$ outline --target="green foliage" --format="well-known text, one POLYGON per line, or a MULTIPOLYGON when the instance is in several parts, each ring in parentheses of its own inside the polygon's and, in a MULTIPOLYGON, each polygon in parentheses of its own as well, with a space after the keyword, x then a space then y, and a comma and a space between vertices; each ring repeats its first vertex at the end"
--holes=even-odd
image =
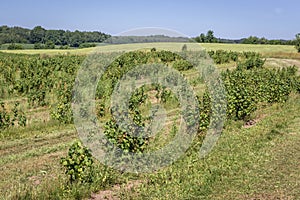
POLYGON ((240 55, 241 57, 241 54, 236 52, 220 50, 216 50, 218 51, 208 51, 208 55, 213 59, 216 64, 221 64, 228 63, 232 61, 236 62, 236 60, 237 62, 240 55))
POLYGON ((85 48, 96 47, 96 44, 94 43, 83 43, 79 45, 79 48, 85 48))
POLYGON ((11 43, 13 44, 11 44, 6 48, 9 50, 19 50, 23 49, 23 46, 19 44, 11 43))
MULTIPOLYGON (((116 145, 120 148, 125 152, 143 152, 146 147, 148 143, 148 139, 146 138, 133 136, 136 130, 132 127, 128 127, 127 126, 128 130, 123 129, 119 127, 118 123, 113 119, 110 119, 105 125, 105 129, 104 133, 105 135, 111 143, 116 145)), ((142 123, 142 117, 140 113, 136 110, 134 121, 137 122, 142 123)))
POLYGON ((296 50, 297 48, 298 53, 300 53, 300 34, 299 32, 296 36, 295 45, 296 50))
POLYGON ((55 49, 55 43, 53 41, 49 40, 45 43, 45 49, 55 49))
POLYGON ((73 47, 77 47, 83 43, 97 43, 105 41, 110 35, 97 31, 89 32, 83 31, 85 32, 76 31, 72 32, 67 30, 68 31, 62 30, 47 30, 40 26, 35 26, 32 30, 20 27, 16 27, 0 26, 0 44, 11 43, 26 43, 35 44, 39 43, 44 45, 40 46, 40 47, 52 49, 53 45, 46 44, 50 41, 56 45, 69 45, 73 47))
POLYGON ((214 36, 214 32, 211 30, 209 30, 206 35, 203 33, 199 34, 201 35, 195 38, 196 43, 197 42, 202 43, 216 43, 220 41, 214 36))
MULTIPOLYGON (((287 101, 289 96, 292 91, 299 92, 300 77, 296 75, 298 69, 294 66, 277 70, 275 69, 257 68, 243 69, 227 70, 221 74, 222 80, 226 90, 227 95, 226 99, 227 103, 227 109, 226 113, 229 119, 236 120, 243 120, 247 121, 260 103, 266 103, 270 104, 275 103, 283 103, 287 101)), ((199 129, 201 132, 208 127, 212 119, 211 97, 207 90, 206 90, 202 98, 198 96, 200 116, 199 129)))
POLYGON ((1 107, 0 114, 0 129, 6 128, 10 126, 10 116, 8 112, 5 107, 3 102, 1 102, 0 105, 1 106, 0 109, 1 107))
POLYGON ((7 97, 13 94, 27 98, 28 104, 32 107, 44 106, 51 105, 51 117, 63 123, 72 123, 72 114, 70 104, 72 96, 72 90, 77 70, 84 58, 83 56, 55 56, 51 57, 35 55, 24 55, 4 54, 0 54, 0 69, 2 72, 0 75, 0 96, 7 97), (52 97, 51 99, 47 97, 52 97))
POLYGON ((286 101, 288 97, 292 90, 296 90, 297 84, 296 74, 295 67, 291 67, 280 70, 260 68, 253 68, 252 70, 238 69, 231 71, 228 70, 222 74, 224 84, 226 88, 227 92, 227 100, 228 104, 227 111, 227 115, 232 119, 247 119, 253 111, 257 110, 257 103, 273 103, 277 102, 282 103, 286 101))
POLYGON ((103 103, 97 103, 96 106, 96 115, 99 117, 104 117, 105 115, 105 104, 103 103))
POLYGON ((215 50, 217 51, 210 50, 212 51, 208 51, 208 54, 213 60, 216 64, 223 64, 233 62, 237 62, 240 67, 243 68, 249 69, 255 67, 262 67, 265 61, 265 60, 262 59, 261 55, 255 52, 244 52, 242 53, 229 51, 219 50, 215 50))
POLYGON ((248 54, 244 52, 244 54, 246 58, 244 61, 239 62, 237 68, 240 69, 244 69, 248 70, 254 68, 262 68, 266 60, 262 58, 259 54, 252 52, 254 53, 248 53, 248 54))
POLYGON ((199 104, 199 114, 200 112, 199 121, 199 131, 205 131, 209 125, 210 121, 211 113, 211 99, 207 89, 203 95, 202 100, 198 95, 197 97, 199 104))
POLYGON ((179 61, 175 61, 173 64, 173 67, 178 70, 181 71, 185 71, 190 69, 193 68, 193 65, 189 62, 186 60, 177 60, 179 61))
POLYGON ((185 60, 182 59, 178 54, 168 51, 157 51, 153 49, 150 52, 138 51, 129 52, 124 54, 119 57, 113 62, 111 64, 108 68, 106 72, 101 78, 98 84, 96 95, 96 99, 101 99, 105 97, 109 98, 118 80, 122 77, 124 73, 136 66, 144 64, 159 63, 163 63, 167 65, 172 66, 178 70, 183 70, 181 71, 187 70, 192 68, 192 65, 185 60))
POLYGON ((62 45, 58 48, 61 49, 69 49, 71 47, 68 45, 62 45))
POLYGON ((120 148, 126 152, 143 152, 146 147, 148 143, 148 138, 139 137, 134 134, 141 130, 139 129, 145 127, 145 123, 146 119, 142 115, 140 109, 139 111, 139 106, 144 103, 148 96, 145 93, 145 87, 143 86, 136 90, 129 100, 129 114, 135 126, 129 125, 125 127, 120 127, 114 118, 111 118, 105 125, 105 129, 104 133, 110 142, 116 145, 120 148))
POLYGON ((35 43, 34 45, 34 49, 44 49, 45 48, 43 44, 39 43, 35 43))
POLYGON ((250 36, 250 37, 243 39, 239 40, 239 43, 246 44, 262 44, 279 45, 292 45, 293 43, 293 41, 291 40, 283 40, 277 39, 273 40, 269 40, 263 37, 261 38, 254 36, 250 36))
POLYGON ((71 109, 71 105, 70 103, 60 102, 59 103, 55 105, 55 106, 51 111, 51 117, 56 120, 63 124, 68 124, 73 122, 73 117, 71 109))
POLYGON ((10 110, 8 110, 3 102, 0 102, 0 129, 4 129, 10 127, 17 126, 15 125, 22 126, 26 126, 26 123, 27 119, 24 113, 20 110, 18 101, 15 103, 13 108, 10 110))
POLYGON ((93 164, 94 163, 92 157, 90 150, 83 146, 81 142, 79 141, 74 142, 69 149, 67 157, 63 157, 60 162, 65 169, 65 173, 69 176, 69 179, 70 183, 79 182, 91 182, 93 181, 93 177, 91 175, 93 164))

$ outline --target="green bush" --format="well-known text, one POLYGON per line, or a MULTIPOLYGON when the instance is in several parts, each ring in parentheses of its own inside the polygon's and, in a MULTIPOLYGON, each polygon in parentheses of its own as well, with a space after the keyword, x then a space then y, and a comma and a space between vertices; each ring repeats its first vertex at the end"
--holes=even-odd
POLYGON ((52 108, 50 115, 51 114, 52 119, 58 120, 59 122, 63 124, 67 124, 72 123, 73 120, 73 116, 71 108, 71 103, 59 102, 52 108))
POLYGON ((17 126, 15 125, 22 126, 26 126, 26 123, 27 119, 25 115, 21 110, 19 107, 20 104, 17 102, 15 103, 13 108, 10 110, 6 109, 5 104, 2 102, 0 102, 0 129, 4 129, 10 127, 17 126))
POLYGON ((35 43, 34 45, 34 49, 44 49, 45 48, 43 44, 39 43, 35 43))
POLYGON ((258 103, 276 103, 274 102, 282 103, 286 101, 292 90, 296 91, 298 87, 299 82, 297 80, 296 71, 294 67, 290 67, 288 68, 284 68, 280 70, 260 68, 254 68, 249 70, 243 69, 238 69, 230 71, 228 70, 222 73, 222 77, 227 93, 227 114, 230 118, 235 119, 242 119, 246 120, 252 112, 256 110, 258 103))
POLYGON ((241 54, 237 52, 228 51, 220 50, 215 51, 211 50, 212 51, 208 51, 208 54, 213 60, 216 64, 222 64, 229 63, 233 61, 235 62, 238 61, 238 58, 241 57, 241 54))
POLYGON ((178 60, 174 62, 173 65, 174 68, 180 71, 185 71, 190 69, 193 68, 193 65, 189 62, 186 60, 178 60))
POLYGON ((251 55, 246 55, 246 60, 243 61, 238 63, 238 64, 237 68, 240 69, 246 69, 248 70, 254 68, 262 68, 266 60, 261 58, 262 57, 258 54, 255 54, 251 55))
POLYGON ((45 43, 45 47, 44 45, 45 49, 55 49, 55 45, 53 41, 49 40, 45 43))
POLYGON ((23 46, 19 44, 15 44, 14 43, 10 44, 7 48, 9 50, 19 50, 23 49, 23 46))
POLYGON ((81 43, 79 46, 79 48, 85 48, 96 47, 96 44, 94 43, 81 43))
POLYGON ((67 157, 63 157, 60 162, 65 169, 65 173, 69 176, 69 179, 70 183, 79 182, 91 182, 93 181, 93 177, 91 176, 93 165, 93 161, 92 156, 90 150, 83 146, 81 142, 79 141, 74 142, 69 149, 67 157))

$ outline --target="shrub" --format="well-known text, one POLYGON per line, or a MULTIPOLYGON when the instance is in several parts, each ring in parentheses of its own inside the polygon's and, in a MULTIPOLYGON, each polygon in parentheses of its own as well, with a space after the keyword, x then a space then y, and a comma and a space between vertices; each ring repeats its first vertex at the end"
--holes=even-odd
POLYGON ((14 43, 10 44, 7 48, 9 50, 19 50, 23 49, 23 46, 19 44, 15 44, 14 43))
POLYGON ((73 120, 73 116, 71 108, 71 103, 59 102, 51 111, 51 117, 56 120, 63 124, 68 124, 72 122, 73 120))
POLYGON ((83 43, 79 45, 79 48, 85 48, 96 47, 96 44, 94 43, 83 43))
POLYGON ((246 60, 243 61, 238 63, 237 69, 246 69, 248 70, 254 68, 262 68, 266 60, 261 58, 262 57, 258 54, 251 54, 253 55, 246 54, 246 60))
POLYGON ((74 142, 69 149, 67 157, 63 157, 60 162, 65 169, 65 173, 69 176, 69 179, 70 183, 79 182, 92 182, 93 180, 91 174, 93 166, 93 161, 92 156, 90 150, 83 146, 81 142, 79 141, 74 142))
POLYGON ((180 71, 185 71, 190 69, 193 68, 193 65, 189 62, 186 60, 178 60, 174 62, 173 65, 174 68, 180 71))
POLYGON ((22 126, 26 126, 26 123, 27 119, 24 113, 20 110, 18 101, 15 103, 13 108, 11 110, 7 110, 3 102, 0 102, 0 129, 4 129, 10 127, 16 126, 17 125, 22 126))
POLYGON ((45 48, 44 45, 43 45, 40 43, 35 43, 34 45, 34 49, 44 49, 45 48))
POLYGON ((187 45, 185 43, 182 47, 182 51, 187 51, 187 45))

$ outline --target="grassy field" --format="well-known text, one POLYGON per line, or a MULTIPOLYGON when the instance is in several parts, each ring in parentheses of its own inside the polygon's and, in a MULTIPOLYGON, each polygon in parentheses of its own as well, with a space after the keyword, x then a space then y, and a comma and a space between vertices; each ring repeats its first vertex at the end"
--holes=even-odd
POLYGON ((181 51, 183 45, 186 44, 188 50, 199 50, 203 49, 210 50, 217 50, 222 49, 222 50, 242 52, 247 51, 252 51, 261 53, 270 57, 274 56, 277 57, 281 55, 283 57, 292 57, 298 55, 296 50, 294 46, 284 45, 263 45, 241 44, 222 44, 214 43, 216 44, 204 43, 203 44, 197 43, 140 43, 136 44, 130 44, 108 45, 101 46, 94 48, 76 49, 58 50, 60 49, 48 50, 37 50, 33 49, 23 50, 0 50, 3 52, 17 53, 32 54, 51 54, 49 55, 58 54, 71 54, 84 55, 89 53, 96 49, 101 52, 125 51, 129 51, 148 48, 152 48, 154 47, 158 49, 168 50, 173 51, 181 51))
MULTIPOLYGON (((206 199, 258 199, 262 200, 277 199, 300 199, 300 168, 299 164, 300 158, 300 94, 292 93, 287 103, 276 103, 270 106, 262 105, 251 117, 255 123, 249 126, 243 121, 228 121, 222 135, 213 151, 207 157, 200 159, 198 153, 204 135, 199 135, 186 154, 173 164, 156 172, 148 174, 131 174, 117 171, 96 162, 95 176, 97 180, 91 185, 86 184, 70 186, 60 163, 60 158, 66 156, 68 148, 78 137, 74 125, 66 125, 60 124, 49 117, 50 112, 48 107, 31 108, 25 103, 27 98, 15 96, 4 101, 17 101, 24 102, 24 111, 28 114, 29 126, 25 127, 16 127, 0 130, 0 200, 13 199, 86 199, 91 196, 95 199, 206 199)), ((300 67, 299 61, 300 57, 293 46, 267 45, 215 44, 205 44, 187 43, 188 50, 198 50, 203 48, 207 50, 255 51, 269 57, 265 66, 279 68, 295 64, 300 67)), ((184 43, 149 43, 145 44, 128 44, 100 46, 99 51, 103 52, 124 51, 153 48, 176 51, 180 51, 184 43)), ((96 49, 87 47, 87 49, 63 50, 0 50, 4 52, 17 53, 54 55, 59 54, 86 55, 96 49)), ((183 73, 191 82, 195 82, 194 89, 199 95, 203 92, 203 85, 197 83, 195 68, 183 73)), ((231 63, 216 66, 222 70, 235 68, 231 63)), ((168 115, 172 116, 171 110, 168 115)))
POLYGON ((240 122, 231 124, 224 132, 217 146, 207 158, 199 159, 197 151, 193 151, 185 157, 178 161, 173 165, 161 171, 154 175, 146 175, 141 185, 129 191, 125 188, 117 193, 120 199, 232 199, 299 199, 300 195, 300 188, 299 184, 300 168, 299 164, 300 154, 299 143, 300 145, 300 115, 298 111, 300 107, 299 95, 292 98, 287 104, 283 105, 278 104, 266 109, 262 109, 255 113, 258 122, 253 127, 245 127, 240 122))

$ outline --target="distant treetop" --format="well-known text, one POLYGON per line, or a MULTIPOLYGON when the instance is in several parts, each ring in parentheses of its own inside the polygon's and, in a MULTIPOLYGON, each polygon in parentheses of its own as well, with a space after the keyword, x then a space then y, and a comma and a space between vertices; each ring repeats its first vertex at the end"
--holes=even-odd
POLYGON ((47 30, 41 26, 37 26, 32 29, 30 29, 14 26, 16 27, 9 27, 5 25, 0 27, 0 44, 11 43, 16 43, 39 44, 45 44, 64 45, 68 45, 72 47, 78 47, 84 43, 101 43, 111 36, 110 35, 97 31, 87 32, 89 31, 81 31, 75 30, 77 31, 59 30, 47 30))

